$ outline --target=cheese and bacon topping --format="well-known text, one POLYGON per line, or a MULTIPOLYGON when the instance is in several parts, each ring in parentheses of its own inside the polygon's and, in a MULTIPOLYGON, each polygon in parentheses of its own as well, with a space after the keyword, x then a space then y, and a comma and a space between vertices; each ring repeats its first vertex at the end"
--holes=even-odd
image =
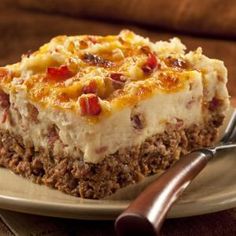
POLYGON ((83 116, 87 117, 97 117, 103 114, 108 114, 118 109, 128 106, 133 106, 139 102, 158 93, 171 93, 179 91, 187 86, 195 76, 196 71, 190 67, 191 65, 186 58, 180 56, 185 48, 177 38, 172 39, 170 43, 166 42, 152 43, 146 38, 139 36, 128 30, 124 30, 117 36, 61 36, 52 39, 49 43, 44 45, 37 51, 29 55, 23 55, 21 62, 4 68, 0 68, 0 84, 4 91, 10 91, 25 90, 29 100, 44 107, 55 107, 61 109, 69 109, 78 112, 83 116), (160 44, 169 45, 169 50, 163 51, 160 44), (174 41, 176 48, 171 47, 174 41))
POLYGON ((60 36, 53 39, 35 52, 21 56, 22 60, 18 63, 0 68, 0 126, 11 133, 21 137, 26 146, 32 145, 36 151, 42 149, 51 151, 56 155, 60 154, 76 158, 82 154, 85 162, 97 163, 101 161, 107 156, 121 150, 139 145, 152 136, 163 133, 170 124, 176 127, 189 127, 194 124, 202 125, 209 120, 214 112, 221 110, 226 112, 228 105, 228 93, 226 88, 227 76, 227 71, 222 61, 211 59, 203 55, 201 48, 185 53, 185 47, 176 37, 168 42, 160 41, 153 43, 148 39, 137 35, 130 31, 126 30, 115 36, 60 36))

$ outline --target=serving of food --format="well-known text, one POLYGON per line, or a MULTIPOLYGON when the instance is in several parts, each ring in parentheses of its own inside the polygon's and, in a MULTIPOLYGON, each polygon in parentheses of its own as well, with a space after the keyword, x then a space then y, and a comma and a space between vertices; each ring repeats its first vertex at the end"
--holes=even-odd
POLYGON ((154 43, 126 29, 116 36, 58 36, 35 52, 23 55, 21 62, 0 68, 0 165, 37 183, 52 187, 77 197, 99 199, 111 195, 121 188, 141 181, 146 177, 167 169, 175 163, 180 157, 194 149, 212 145, 217 138, 218 132, 229 107, 229 96, 226 88, 227 78, 227 71, 222 61, 203 56, 201 48, 185 53, 185 47, 176 37, 168 42, 161 41, 154 43))

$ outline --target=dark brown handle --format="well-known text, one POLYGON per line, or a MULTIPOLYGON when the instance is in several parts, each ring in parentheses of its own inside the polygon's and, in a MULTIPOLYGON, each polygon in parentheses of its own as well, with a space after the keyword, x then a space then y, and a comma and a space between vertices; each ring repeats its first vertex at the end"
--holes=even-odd
POLYGON ((213 155, 211 151, 205 150, 192 152, 181 159, 167 171, 162 174, 159 178, 142 192, 116 220, 115 227, 118 236, 133 235, 142 235, 149 236, 158 234, 168 211, 176 200, 187 187, 194 178, 205 167, 209 160, 213 155))

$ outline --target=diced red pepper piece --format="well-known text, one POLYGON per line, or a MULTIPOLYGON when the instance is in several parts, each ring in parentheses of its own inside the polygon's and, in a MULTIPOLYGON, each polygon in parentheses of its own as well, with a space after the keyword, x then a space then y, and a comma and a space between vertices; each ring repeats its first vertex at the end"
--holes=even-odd
POLYGON ((158 65, 156 57, 153 53, 149 53, 148 56, 147 60, 142 67, 143 72, 146 74, 150 74, 156 69, 158 65))
POLYGON ((81 109, 81 115, 85 116, 88 115, 94 116, 95 115, 99 115, 101 112, 101 108, 98 97, 96 95, 93 94, 89 95, 80 97, 79 102, 81 109))
POLYGON ((83 93, 86 94, 93 93, 91 94, 96 94, 97 92, 97 84, 95 80, 93 80, 89 82, 89 84, 84 86, 82 90, 83 93))
POLYGON ((63 65, 59 67, 49 67, 47 70, 47 78, 50 80, 54 80, 56 81, 61 80, 65 80, 73 76, 73 74, 66 65, 63 65))

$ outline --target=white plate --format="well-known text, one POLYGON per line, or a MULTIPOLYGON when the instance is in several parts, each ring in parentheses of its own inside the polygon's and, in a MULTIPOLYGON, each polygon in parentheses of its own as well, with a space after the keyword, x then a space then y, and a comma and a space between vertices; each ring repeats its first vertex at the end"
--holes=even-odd
MULTIPOLYGON (((130 196, 120 197, 118 193, 112 200, 89 200, 73 197, 47 187, 34 184, 27 180, 12 173, 8 170, 0 168, 0 208, 22 212, 50 216, 80 219, 113 219, 127 207, 131 199, 144 187, 140 184, 122 192, 131 193, 130 196)), ((208 213, 236 207, 236 149, 230 151, 224 152, 214 158, 194 181, 179 200, 175 203, 168 216, 170 218, 184 217, 208 213)))

